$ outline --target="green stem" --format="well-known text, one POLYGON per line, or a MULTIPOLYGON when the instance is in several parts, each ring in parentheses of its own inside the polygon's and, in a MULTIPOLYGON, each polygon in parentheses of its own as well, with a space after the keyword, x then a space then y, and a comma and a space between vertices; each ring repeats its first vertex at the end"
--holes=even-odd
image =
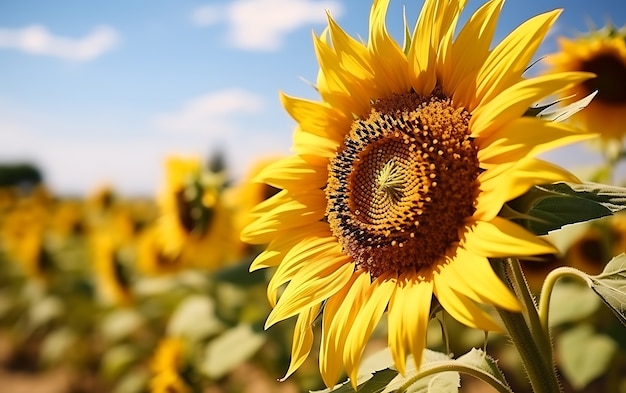
POLYGON ((537 305, 523 273, 519 260, 515 258, 509 258, 508 261, 512 274, 510 281, 512 282, 514 291, 518 297, 522 300, 525 306, 525 313, 530 329, 531 333, 537 342, 540 352, 544 359, 548 364, 552 364, 552 348, 550 339, 548 334, 546 334, 537 310, 537 305))
POLYGON ((566 277, 570 277, 583 280, 587 285, 591 287, 592 283, 588 275, 577 269, 570 267, 560 267, 551 271, 546 277, 542 286, 539 308, 539 314, 544 334, 549 337, 549 305, 552 292, 555 284, 559 278, 566 277))
POLYGON ((416 382, 421 379, 438 373, 454 371, 472 376, 481 380, 487 383, 500 393, 513 393, 513 391, 504 383, 492 375, 484 371, 479 368, 468 365, 459 364, 458 362, 442 362, 439 364, 432 364, 424 367, 415 375, 406 381, 397 391, 399 393, 407 392, 410 387, 416 382))
MULTIPOLYGON (((554 393, 562 391, 556 375, 555 369, 551 357, 546 356, 546 352, 551 353, 550 349, 545 347, 546 342, 550 345, 549 340, 543 333, 542 329, 533 332, 525 318, 521 313, 513 312, 497 308, 498 312, 507 330, 509 335, 519 354, 526 373, 530 381, 534 393, 554 393)), ((525 304, 527 314, 537 313, 536 307, 526 285, 519 282, 515 277, 515 271, 519 266, 519 260, 509 260, 513 274, 509 275, 506 270, 506 263, 502 260, 497 260, 493 268, 525 304)), ((535 317, 528 317, 529 321, 535 317)))

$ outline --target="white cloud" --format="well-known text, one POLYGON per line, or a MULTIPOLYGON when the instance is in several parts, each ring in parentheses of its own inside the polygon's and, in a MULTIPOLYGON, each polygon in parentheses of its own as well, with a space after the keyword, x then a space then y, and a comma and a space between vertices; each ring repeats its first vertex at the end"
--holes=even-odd
POLYGON ((0 28, 0 48, 16 49, 31 54, 53 56, 71 60, 82 61, 87 61, 95 58, 114 48, 119 43, 119 35, 116 30, 108 26, 100 26, 95 28, 87 35, 78 39, 52 35, 44 26, 38 25, 30 25, 20 29, 14 29, 0 28))
POLYGON ((192 13, 192 20, 196 25, 203 26, 213 25, 221 21, 225 22, 228 26, 228 38, 230 43, 236 48, 258 50, 276 50, 281 47, 286 34, 306 25, 325 22, 326 18, 325 10, 329 10, 335 18, 340 16, 343 10, 339 2, 331 0, 322 1, 304 0, 236 0, 224 5, 209 5, 198 8, 192 13))
POLYGON ((251 114, 258 113, 264 108, 264 102, 261 97, 245 90, 235 88, 209 93, 189 100, 177 111, 160 115, 155 118, 155 124, 159 129, 177 132, 189 132, 207 135, 223 135, 234 129, 233 120, 244 114, 251 114))

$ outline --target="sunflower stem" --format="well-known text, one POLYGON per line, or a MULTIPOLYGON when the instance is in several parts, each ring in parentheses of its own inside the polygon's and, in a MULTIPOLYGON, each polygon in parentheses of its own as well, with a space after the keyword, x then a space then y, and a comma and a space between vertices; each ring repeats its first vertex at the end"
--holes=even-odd
MULTIPOLYGON (((512 312, 498 308, 498 312, 504 324, 511 339, 519 353, 526 374, 530 381, 534 393, 553 393, 562 392, 551 356, 546 356, 546 350, 551 354, 549 339, 544 334, 540 324, 538 331, 532 331, 529 321, 535 317, 525 317, 522 313, 512 312), (544 347, 548 342, 548 348, 544 347)), ((519 299, 524 303, 527 314, 535 314, 538 320, 536 305, 524 280, 523 284, 517 281, 515 270, 519 269, 518 273, 522 273, 517 259, 510 259, 508 264, 503 260, 495 260, 494 269, 515 292, 519 299), (506 269, 507 264, 511 267, 513 274, 509 274, 506 269)))
POLYGON ((531 332, 537 343, 546 362, 552 363, 552 349, 551 342, 543 327, 537 308, 537 304, 532 294, 522 270, 520 262, 517 258, 509 258, 508 263, 511 269, 512 275, 510 279, 512 282, 514 291, 518 297, 522 300, 525 306, 525 313, 531 332))
POLYGON ((545 336, 550 337, 549 324, 549 308, 551 295, 556 282, 563 277, 570 277, 582 280, 589 286, 591 287, 592 283, 588 275, 577 269, 570 267, 560 267, 551 271, 546 277, 542 286, 539 308, 539 314, 545 336))

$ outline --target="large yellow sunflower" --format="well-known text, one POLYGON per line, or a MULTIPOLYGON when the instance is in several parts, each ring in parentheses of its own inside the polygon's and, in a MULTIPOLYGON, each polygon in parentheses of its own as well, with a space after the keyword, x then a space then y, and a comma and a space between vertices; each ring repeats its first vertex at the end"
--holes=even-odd
POLYGON ((572 118, 590 131, 598 133, 606 140, 621 140, 626 133, 626 30, 616 31, 613 27, 608 26, 573 39, 559 37, 559 51, 545 58, 551 72, 578 71, 586 71, 595 73, 596 77, 562 91, 562 97, 569 97, 569 101, 577 100, 597 90, 597 95, 584 111, 574 114, 572 118))
POLYGON ((503 1, 493 0, 478 9, 460 31, 454 30, 465 1, 442 1, 426 0, 412 33, 401 48, 388 33, 385 22, 389 0, 377 0, 371 9, 367 44, 348 36, 329 15, 327 31, 313 40, 320 67, 317 86, 322 101, 317 102, 281 95, 284 108, 298 122, 294 135, 294 155, 267 167, 260 175, 263 181, 283 190, 253 210, 257 218, 242 231, 244 241, 268 245, 250 268, 277 267, 267 289, 273 307, 265 327, 297 315, 291 364, 286 376, 295 371, 309 354, 313 340, 312 325, 321 308, 323 317, 319 367, 326 386, 333 386, 344 369, 355 385, 358 367, 366 342, 386 311, 388 315, 388 340, 397 369, 403 374, 408 354, 421 363, 433 293, 448 313, 467 326, 496 331, 500 327, 480 305, 493 305, 510 310, 520 310, 519 302, 490 268, 488 257, 525 256, 555 252, 553 246, 497 214, 504 204, 537 184, 577 180, 571 173, 534 157, 541 152, 588 137, 567 125, 522 116, 533 103, 591 77, 589 73, 567 72, 527 79, 522 74, 560 10, 549 12, 527 20, 491 50, 491 41, 503 1), (278 301, 278 292, 287 283, 278 301))

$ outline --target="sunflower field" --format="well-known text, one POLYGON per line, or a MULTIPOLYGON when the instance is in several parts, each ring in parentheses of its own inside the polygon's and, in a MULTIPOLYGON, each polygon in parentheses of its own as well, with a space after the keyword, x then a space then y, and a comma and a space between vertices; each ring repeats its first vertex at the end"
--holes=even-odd
POLYGON ((512 393, 626 392, 626 185, 620 178, 620 166, 626 158, 626 30, 610 25, 576 37, 559 37, 559 50, 542 59, 543 73, 527 76, 534 54, 559 18, 560 10, 545 12, 522 23, 500 40, 493 39, 503 0, 487 1, 462 24, 459 19, 466 2, 426 0, 414 25, 399 20, 407 34, 399 42, 388 33, 388 0, 373 0, 366 39, 351 37, 329 14, 325 31, 312 39, 320 70, 314 86, 318 101, 281 94, 280 101, 295 123, 291 155, 260 158, 241 179, 233 177, 221 153, 205 157, 171 155, 164 159, 162 185, 151 198, 131 198, 106 185, 81 198, 53 194, 36 166, 22 163, 0 164, 0 392, 85 393, 375 392, 512 393), (599 152, 603 162, 577 175, 543 159, 544 152, 580 142, 599 152))

